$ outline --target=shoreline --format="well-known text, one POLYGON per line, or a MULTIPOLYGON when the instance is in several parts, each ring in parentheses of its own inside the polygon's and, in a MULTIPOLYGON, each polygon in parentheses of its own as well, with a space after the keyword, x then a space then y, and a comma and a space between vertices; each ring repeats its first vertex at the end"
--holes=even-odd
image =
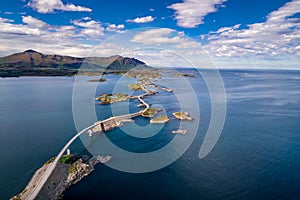
MULTIPOLYGON (((45 183, 43 187, 40 191, 35 198, 35 200, 44 200, 45 198, 50 199, 60 199, 63 195, 64 191, 70 187, 70 186, 75 184, 80 181, 94 171, 94 167, 102 161, 93 157, 88 159, 83 155, 81 156, 76 156, 77 160, 72 163, 64 163, 60 162, 56 167, 45 183)), ((16 195, 11 198, 11 200, 23 200, 30 199, 30 196, 33 192, 38 183, 53 161, 52 158, 41 166, 34 174, 27 185, 23 191, 16 195)))

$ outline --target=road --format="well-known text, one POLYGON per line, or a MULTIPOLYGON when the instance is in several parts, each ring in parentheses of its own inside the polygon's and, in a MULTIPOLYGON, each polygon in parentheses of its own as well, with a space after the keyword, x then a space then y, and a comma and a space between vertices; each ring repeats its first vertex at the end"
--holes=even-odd
POLYGON ((71 138, 68 142, 61 150, 58 154, 53 162, 49 164, 49 165, 44 174, 37 183, 34 189, 27 191, 32 193, 28 194, 26 195, 28 195, 26 199, 29 200, 34 200, 37 196, 55 168, 61 157, 64 153, 70 146, 80 135, 97 126, 101 123, 104 123, 109 121, 110 120, 116 120, 119 118, 130 118, 135 117, 141 115, 142 112, 150 107, 150 105, 148 104, 141 98, 145 96, 145 94, 143 94, 136 97, 140 102, 146 106, 146 108, 142 111, 140 111, 135 113, 118 116, 106 119, 106 120, 101 121, 97 122, 92 125, 87 127, 81 131, 71 138))

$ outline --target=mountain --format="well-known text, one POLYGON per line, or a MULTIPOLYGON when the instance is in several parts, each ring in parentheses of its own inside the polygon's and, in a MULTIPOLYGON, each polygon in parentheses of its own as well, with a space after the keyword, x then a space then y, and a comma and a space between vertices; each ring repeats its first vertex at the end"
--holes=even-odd
POLYGON ((80 67, 81 72, 100 72, 105 73, 120 72, 124 72, 130 70, 134 68, 149 68, 145 63, 141 61, 134 58, 123 57, 118 55, 114 56, 106 57, 91 57, 81 58, 68 56, 56 55, 47 55, 30 49, 20 53, 16 53, 5 57, 0 58, 0 77, 32 76, 64 76, 73 75, 77 73, 80 67))

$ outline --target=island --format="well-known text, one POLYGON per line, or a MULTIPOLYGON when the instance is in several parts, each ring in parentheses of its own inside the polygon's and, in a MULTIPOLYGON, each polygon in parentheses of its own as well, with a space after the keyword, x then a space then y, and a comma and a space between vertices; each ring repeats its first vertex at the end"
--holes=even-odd
POLYGON ((112 104, 114 103, 128 100, 128 99, 132 97, 127 94, 122 94, 118 93, 116 94, 103 94, 96 98, 97 101, 101 101, 98 103, 103 105, 107 104, 112 104))
MULTIPOLYGON (((56 157, 51 159, 38 169, 25 189, 19 194, 11 198, 14 200, 32 198, 37 199, 59 199, 67 187, 76 183, 93 171, 95 164, 107 162, 111 159, 111 156, 105 156, 89 157, 81 155, 72 155, 67 151, 70 146, 80 135, 85 134, 92 138, 94 134, 104 134, 112 129, 117 128, 128 122, 133 122, 133 118, 138 117, 153 118, 148 121, 153 124, 160 124, 170 122, 170 118, 165 115, 154 118, 162 109, 150 107, 152 105, 144 100, 151 95, 155 95, 159 93, 159 90, 169 92, 173 92, 172 88, 160 87, 152 81, 161 76, 160 71, 142 69, 140 75, 137 70, 129 71, 129 74, 125 73, 125 77, 131 77, 138 78, 138 81, 128 84, 129 89, 136 91, 139 90, 144 91, 135 96, 124 93, 109 93, 101 94, 94 99, 102 106, 108 104, 112 104, 124 101, 137 100, 139 103, 138 107, 142 109, 133 113, 116 116, 112 116, 104 120, 99 121, 87 127, 75 135, 69 140, 56 157)), ((188 112, 176 112, 172 114, 176 119, 184 120, 193 120, 193 119, 188 112)), ((172 134, 186 134, 187 130, 174 130, 172 134)), ((90 82, 100 82, 105 80, 100 78, 94 80, 90 80, 90 82)), ((35 52, 26 52, 30 54, 35 52)))
POLYGON ((187 130, 184 130, 180 129, 178 130, 173 130, 172 133, 174 134, 178 134, 185 135, 187 132, 187 130))
POLYGON ((172 115, 176 118, 181 120, 185 120, 192 121, 193 119, 188 112, 174 112, 172 115))
POLYGON ((197 76, 190 74, 178 73, 174 75, 176 76, 183 77, 196 78, 197 78, 197 76))
POLYGON ((129 86, 131 90, 143 90, 142 86, 139 84, 128 84, 128 86, 129 86))
POLYGON ((98 78, 100 79, 96 79, 88 80, 88 82, 104 82, 108 79, 104 78, 98 78))
POLYGON ((153 117, 161 111, 161 109, 157 108, 147 108, 142 112, 142 116, 145 117, 149 117, 147 118, 153 117))
POLYGON ((168 116, 159 116, 159 117, 151 119, 150 122, 150 123, 155 124, 159 124, 169 122, 170 120, 168 116))

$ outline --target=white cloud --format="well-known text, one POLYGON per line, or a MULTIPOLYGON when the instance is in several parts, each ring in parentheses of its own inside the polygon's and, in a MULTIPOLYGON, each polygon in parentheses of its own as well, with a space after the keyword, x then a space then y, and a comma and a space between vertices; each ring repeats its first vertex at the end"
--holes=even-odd
POLYGON ((120 33, 124 32, 124 30, 125 26, 122 24, 117 25, 115 24, 108 24, 107 28, 106 26, 106 31, 115 32, 120 33))
POLYGON ((13 22, 13 20, 2 18, 0 18, 0 31, 3 35, 4 33, 6 37, 11 38, 14 36, 16 37, 16 35, 39 35, 43 34, 44 31, 36 27, 31 27, 27 25, 15 24, 11 23, 13 22))
POLYGON ((175 18, 177 21, 177 25, 181 27, 188 28, 194 28, 198 26, 196 25, 202 24, 204 23, 203 19, 207 14, 212 13, 217 11, 216 5, 220 5, 222 4, 227 0, 185 0, 181 3, 176 3, 169 6, 167 7, 174 10, 175 10, 175 18))
POLYGON ((25 24, 17 24, 13 23, 13 20, 2 18, 0 18, 0 56, 5 56, 11 53, 14 53, 26 50, 27 49, 34 49, 40 51, 44 53, 57 54, 76 56, 82 56, 87 55, 93 46, 91 45, 81 44, 80 37, 81 39, 82 35, 77 33, 76 27, 72 26, 51 26, 47 23, 29 16, 22 18, 25 24))
POLYGON ((138 17, 134 19, 130 19, 126 20, 126 22, 141 23, 145 23, 154 21, 154 18, 151 16, 147 16, 145 17, 138 17))
POLYGON ((13 22, 15 21, 11 19, 1 18, 0 16, 0 24, 4 23, 13 22))
POLYGON ((166 28, 160 28, 156 29, 152 29, 141 32, 136 34, 131 40, 131 42, 136 42, 144 44, 149 45, 155 46, 170 45, 174 48, 180 48, 178 49, 185 48, 196 48, 198 47, 198 43, 192 40, 185 37, 183 32, 178 32, 172 29, 166 28))
POLYGON ((89 8, 84 7, 80 6, 76 6, 72 4, 65 4, 60 0, 30 0, 28 4, 27 5, 31 7, 35 10, 40 13, 53 13, 55 9, 56 10, 69 11, 86 12, 90 12, 93 11, 89 8))
POLYGON ((22 16, 22 20, 24 24, 25 22, 29 27, 40 28, 45 28, 49 26, 48 24, 42 21, 31 16, 22 16))
POLYGON ((219 28, 216 32, 216 33, 220 33, 230 31, 232 31, 239 28, 241 24, 236 24, 238 25, 235 25, 231 27, 225 27, 219 28))
POLYGON ((82 20, 86 20, 87 21, 92 19, 89 17, 83 17, 82 20))
POLYGON ((82 36, 84 36, 88 38, 95 39, 99 39, 99 37, 104 35, 104 29, 101 24, 100 22, 92 20, 87 21, 86 19, 85 21, 79 20, 72 20, 71 23, 81 28, 81 32, 82 36))
POLYGON ((289 56, 300 56, 300 51, 298 47, 300 44, 300 18, 296 18, 294 15, 300 11, 300 0, 295 0, 290 2, 289 2, 277 10, 270 13, 265 22, 257 23, 248 25, 248 28, 244 29, 237 29, 238 25, 234 27, 222 28, 215 32, 211 32, 206 36, 209 42, 205 47, 209 51, 212 56, 223 57, 259 57, 267 59, 274 58, 274 57, 281 58, 289 56))

